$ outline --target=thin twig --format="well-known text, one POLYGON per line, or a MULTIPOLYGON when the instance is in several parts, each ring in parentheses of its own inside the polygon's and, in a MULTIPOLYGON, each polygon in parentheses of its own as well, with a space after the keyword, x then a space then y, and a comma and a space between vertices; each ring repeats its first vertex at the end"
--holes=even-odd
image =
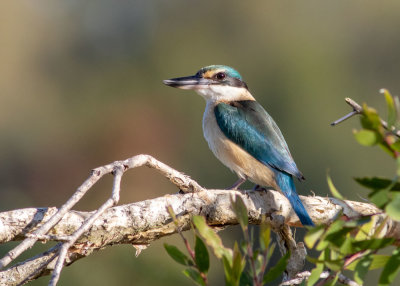
POLYGON ((265 271, 267 267, 268 263, 268 259, 267 258, 269 249, 267 245, 265 251, 263 251, 262 255, 263 259, 262 266, 261 264, 261 269, 258 277, 258 281, 260 281, 262 283, 265 271))
POLYGON ((199 272, 201 277, 205 284, 206 285, 208 285, 208 280, 207 275, 203 272, 201 271, 196 262, 196 254, 191 247, 188 241, 184 235, 183 235, 181 226, 179 226, 179 222, 173 209, 171 205, 169 203, 167 207, 168 208, 166 208, 170 215, 177 230, 177 231, 182 239, 187 250, 189 254, 193 261, 194 265, 193 265, 199 272))
MULTIPOLYGON (((345 98, 346 103, 352 107, 353 111, 341 118, 331 123, 331 126, 334 126, 348 119, 357 114, 363 114, 364 110, 362 106, 361 106, 356 102, 350 98, 345 98)), ((383 127, 391 132, 398 137, 400 137, 400 130, 398 130, 393 127, 389 128, 387 122, 380 118, 380 122, 383 127)))
POLYGON ((335 121, 331 123, 331 126, 334 126, 348 119, 357 114, 360 114, 355 110, 353 110, 353 111, 342 117, 335 121))
POLYGON ((249 261, 250 267, 253 274, 253 282, 255 286, 261 285, 261 281, 258 280, 258 276, 257 275, 253 252, 252 239, 251 241, 249 234, 249 230, 247 226, 243 232, 245 237, 245 238, 247 250, 247 254, 249 261))
MULTIPOLYGON (((148 155, 138 155, 123 161, 119 161, 94 169, 88 179, 83 183, 66 203, 47 221, 38 229, 34 232, 16 247, 8 252, 0 261, 0 269, 5 267, 22 253, 33 246, 38 239, 49 232, 63 217, 91 188, 101 177, 114 171, 122 168, 124 170, 139 167, 144 165, 157 170, 170 180, 174 184, 178 186, 183 192, 196 192, 204 190, 200 185, 189 177, 175 170, 163 163, 148 155)), ((95 219, 108 208, 114 205, 114 198, 105 203, 95 214, 93 217, 89 218, 86 224, 72 236, 70 241, 77 240, 82 233, 89 228, 95 219)), ((57 276, 64 263, 68 248, 74 243, 65 243, 61 249, 59 254, 62 259, 58 259, 57 267, 52 280, 54 281, 58 280, 57 276)), ((50 285, 55 285, 52 281, 51 283, 50 285)), ((118 175, 120 181, 120 176, 118 175)))
POLYGON ((121 166, 116 166, 113 172, 114 176, 112 194, 110 198, 91 216, 87 219, 84 223, 71 237, 69 241, 64 243, 60 249, 59 256, 50 281, 48 286, 55 286, 59 279, 67 254, 68 250, 84 232, 88 230, 92 226, 94 221, 106 210, 111 207, 116 205, 118 203, 120 196, 120 185, 122 176, 124 171, 124 167, 120 165, 121 166))
MULTIPOLYGON (((47 234, 48 231, 61 220, 64 215, 82 198, 86 193, 103 175, 112 170, 107 170, 111 164, 105 166, 94 169, 88 179, 82 184, 68 201, 59 209, 57 213, 53 215, 50 219, 37 230, 32 234, 38 235, 42 235, 47 234)), ((16 247, 9 251, 0 261, 0 269, 5 267, 22 253, 28 249, 32 247, 37 240, 37 238, 27 238, 21 243, 16 247)))

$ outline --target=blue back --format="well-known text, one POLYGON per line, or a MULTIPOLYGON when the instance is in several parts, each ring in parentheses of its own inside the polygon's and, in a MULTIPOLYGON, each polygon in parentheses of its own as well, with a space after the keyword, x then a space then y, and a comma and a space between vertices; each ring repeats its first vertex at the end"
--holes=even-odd
POLYGON ((217 122, 223 133, 230 139, 237 144, 262 163, 280 171, 285 172, 298 178, 303 180, 303 176, 297 167, 290 153, 287 145, 280 130, 272 118, 258 102, 250 100, 232 102, 231 104, 219 103, 214 109, 217 122))

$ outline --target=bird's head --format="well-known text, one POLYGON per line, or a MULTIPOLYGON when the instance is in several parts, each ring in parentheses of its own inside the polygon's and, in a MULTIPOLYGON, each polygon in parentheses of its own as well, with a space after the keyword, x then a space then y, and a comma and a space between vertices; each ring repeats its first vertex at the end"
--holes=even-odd
POLYGON ((241 75, 234 69, 230 67, 222 65, 212 65, 200 69, 195 75, 164 80, 163 83, 169 86, 184 89, 191 89, 195 91, 207 100, 216 101, 230 101, 246 99, 250 94, 246 84, 242 79, 241 75))

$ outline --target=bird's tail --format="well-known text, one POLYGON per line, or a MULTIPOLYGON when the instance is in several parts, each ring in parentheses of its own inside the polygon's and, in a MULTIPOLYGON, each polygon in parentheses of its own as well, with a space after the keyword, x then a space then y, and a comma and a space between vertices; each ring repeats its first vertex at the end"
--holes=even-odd
POLYGON ((283 194, 287 197, 291 204, 295 212, 304 226, 308 225, 310 226, 314 226, 314 224, 301 201, 296 191, 292 176, 286 173, 276 172, 276 180, 283 194))

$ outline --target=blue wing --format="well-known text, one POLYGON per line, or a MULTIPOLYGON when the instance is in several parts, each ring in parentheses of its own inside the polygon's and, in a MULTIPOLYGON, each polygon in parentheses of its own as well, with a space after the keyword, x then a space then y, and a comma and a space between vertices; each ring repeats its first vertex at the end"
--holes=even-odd
POLYGON ((296 192, 292 176, 302 179, 305 179, 298 169, 291 155, 287 145, 277 125, 261 105, 255 101, 246 100, 233 102, 229 104, 223 103, 219 103, 214 110, 218 126, 228 138, 240 146, 256 159, 266 165, 272 168, 275 174, 275 178, 279 187, 288 199, 303 225, 314 225, 296 192))
POLYGON ((223 103, 219 103, 214 110, 217 122, 223 133, 231 140, 240 146, 259 161, 266 165, 271 167, 276 170, 281 171, 294 176, 300 179, 305 179, 298 169, 291 155, 287 145, 280 130, 272 118, 258 102, 249 100, 243 101, 236 101, 229 104, 223 103))

